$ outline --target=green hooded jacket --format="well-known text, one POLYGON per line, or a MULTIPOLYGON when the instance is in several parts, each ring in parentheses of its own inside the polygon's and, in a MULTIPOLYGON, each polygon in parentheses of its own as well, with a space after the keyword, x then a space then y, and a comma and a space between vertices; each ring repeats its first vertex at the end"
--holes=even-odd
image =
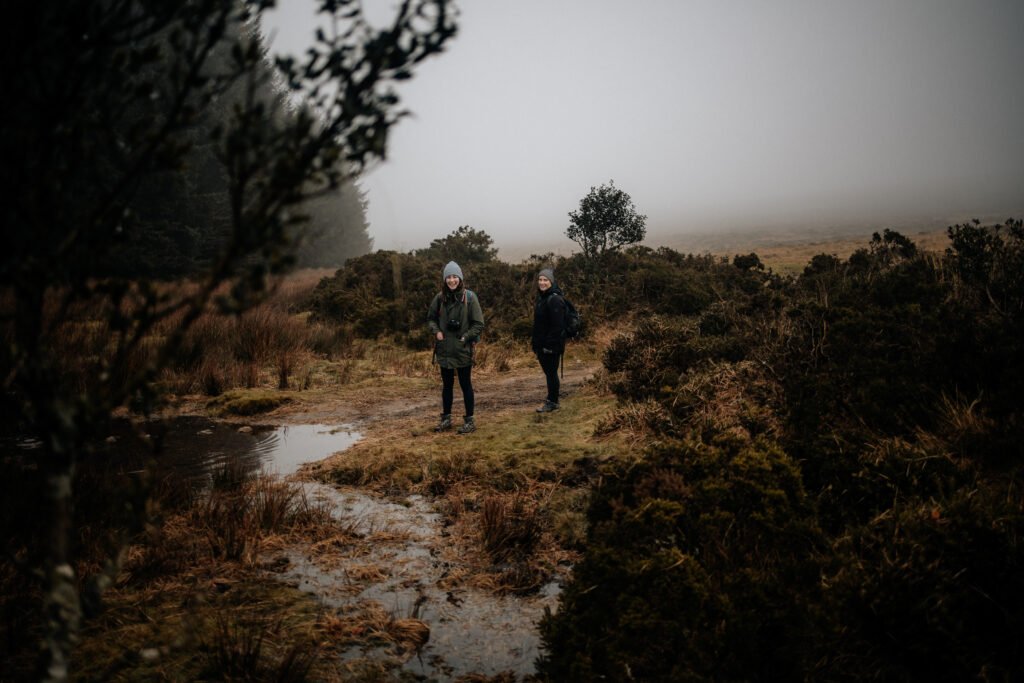
POLYGON ((473 362, 473 347, 479 339, 484 326, 482 310, 477 297, 471 290, 466 289, 459 293, 438 293, 431 302, 427 316, 428 326, 434 339, 436 362, 443 368, 451 369, 471 366, 473 362), (444 334, 444 340, 437 340, 435 334, 440 331, 444 334))

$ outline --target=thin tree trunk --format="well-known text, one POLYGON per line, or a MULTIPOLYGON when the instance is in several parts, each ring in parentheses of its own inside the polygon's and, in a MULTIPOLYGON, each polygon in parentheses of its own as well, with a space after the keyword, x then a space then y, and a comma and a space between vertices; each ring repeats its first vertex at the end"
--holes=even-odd
POLYGON ((47 480, 47 500, 50 516, 45 582, 44 613, 46 619, 45 632, 45 660, 42 665, 41 680, 51 683, 64 682, 69 679, 70 656, 78 635, 81 619, 81 606, 73 567, 71 563, 69 546, 73 525, 72 488, 74 468, 73 455, 56 453, 47 454, 54 466, 47 480))

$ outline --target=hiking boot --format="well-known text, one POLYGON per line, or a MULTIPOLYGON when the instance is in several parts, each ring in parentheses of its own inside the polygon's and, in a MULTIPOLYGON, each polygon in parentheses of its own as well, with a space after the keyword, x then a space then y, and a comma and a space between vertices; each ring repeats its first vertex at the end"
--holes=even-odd
POLYGON ((559 404, 550 400, 546 400, 542 406, 536 409, 536 412, 541 413, 551 412, 559 409, 559 404))
POLYGON ((457 434, 467 434, 472 432, 476 430, 475 424, 474 417, 470 416, 465 418, 462 426, 457 429, 457 434))
POLYGON ((435 432, 440 432, 448 430, 452 428, 452 420, 450 414, 441 414, 439 423, 434 429, 435 432))

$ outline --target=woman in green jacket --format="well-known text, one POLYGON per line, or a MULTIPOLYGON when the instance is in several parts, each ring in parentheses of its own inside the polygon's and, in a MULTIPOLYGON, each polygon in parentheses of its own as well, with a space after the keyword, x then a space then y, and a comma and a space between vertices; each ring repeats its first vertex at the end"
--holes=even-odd
POLYGON ((442 413, 435 431, 444 431, 452 427, 451 413, 454 395, 454 381, 457 374, 464 401, 465 411, 464 423, 456 432, 463 434, 475 431, 474 410, 474 394, 471 378, 473 360, 473 349, 484 327, 483 313, 475 293, 465 288, 462 269, 452 260, 444 267, 441 291, 432 299, 426 320, 435 340, 435 356, 442 376, 442 413))

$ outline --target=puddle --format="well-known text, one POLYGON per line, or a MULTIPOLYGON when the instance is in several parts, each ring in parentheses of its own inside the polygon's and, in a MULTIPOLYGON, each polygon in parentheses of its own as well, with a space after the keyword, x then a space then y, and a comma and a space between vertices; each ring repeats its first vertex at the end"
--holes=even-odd
MULTIPOLYGON (((383 500, 353 489, 341 491, 319 483, 303 482, 308 498, 328 501, 335 516, 363 538, 351 552, 327 570, 312 561, 308 547, 287 551, 288 564, 274 576, 315 596, 325 605, 342 611, 375 604, 395 619, 417 618, 430 628, 429 639, 419 652, 398 657, 390 647, 348 649, 340 654, 346 660, 367 659, 400 663, 402 670, 415 679, 450 680, 472 674, 491 676, 511 671, 519 680, 534 673, 540 645, 537 623, 546 609, 556 610, 559 587, 553 582, 534 595, 505 597, 468 587, 446 590, 446 579, 460 568, 447 565, 442 553, 448 543, 442 520, 426 499, 412 495, 399 503, 383 500)), ((137 473, 150 458, 158 475, 187 486, 206 486, 213 472, 234 461, 246 470, 286 476, 296 473, 302 464, 321 460, 352 445, 362 437, 348 425, 301 425, 245 428, 194 416, 152 423, 140 431, 120 423, 104 444, 104 456, 95 461, 120 473, 137 473)), ((6 455, 26 456, 41 445, 30 440, 7 440, 0 448, 6 455)))
MULTIPOLYGON (((340 491, 320 484, 306 483, 307 496, 330 501, 338 517, 369 538, 358 556, 343 560, 338 567, 327 571, 296 550, 288 553, 289 565, 278 576, 304 591, 314 594, 329 607, 342 608, 375 602, 396 619, 418 618, 430 626, 429 640, 419 653, 406 659, 401 668, 412 674, 442 681, 475 673, 491 676, 510 671, 520 678, 534 673, 540 645, 537 623, 546 608, 557 609, 558 584, 548 584, 536 595, 524 597, 500 596, 468 587, 449 592, 441 588, 450 569, 439 557, 438 545, 445 542, 440 516, 420 496, 410 496, 401 504, 379 500, 354 490, 340 491), (369 581, 359 581, 360 570, 369 566, 382 568, 387 576, 369 581)), ((376 652, 355 647, 343 652, 343 658, 374 657, 376 652)))
MULTIPOLYGON (((468 587, 450 591, 441 588, 452 568, 440 556, 446 539, 441 517, 423 497, 411 496, 400 503, 380 499, 353 489, 341 491, 320 483, 302 482, 309 499, 328 501, 335 517, 362 537, 357 553, 328 571, 312 561, 307 548, 288 551, 288 566, 274 576, 316 596, 323 604, 341 610, 374 603, 396 619, 418 618, 430 627, 430 638, 417 654, 407 654, 401 668, 414 676, 443 681, 475 673, 491 676, 510 671, 520 679, 534 673, 540 645, 537 623, 546 608, 556 610, 559 587, 552 582, 537 594, 524 597, 500 596, 468 587)), ((250 471, 287 476, 295 473, 303 464, 321 460, 352 445, 362 437, 348 425, 294 425, 276 428, 254 427, 240 431, 239 426, 201 418, 187 417, 153 424, 150 440, 159 441, 158 470, 194 483, 206 483, 212 473, 232 461, 250 471)), ((138 438, 126 427, 108 444, 112 450, 139 450, 138 438)), ((395 657, 387 647, 365 650, 353 647, 342 653, 344 659, 395 657)))
POLYGON ((352 430, 350 426, 335 426, 317 424, 284 426, 257 436, 258 443, 254 450, 258 451, 263 471, 287 476, 294 473, 304 464, 321 460, 337 452, 347 449, 362 437, 360 433, 352 430))
POLYGON ((249 427, 214 421, 200 417, 183 417, 162 421, 157 421, 136 429, 125 423, 116 424, 106 444, 107 455, 124 469, 139 468, 151 457, 157 474, 192 486, 202 486, 208 483, 211 475, 229 464, 241 467, 242 471, 254 474, 260 472, 285 476, 295 473, 302 464, 321 460, 350 446, 362 437, 348 425, 295 425, 276 427, 249 427))

